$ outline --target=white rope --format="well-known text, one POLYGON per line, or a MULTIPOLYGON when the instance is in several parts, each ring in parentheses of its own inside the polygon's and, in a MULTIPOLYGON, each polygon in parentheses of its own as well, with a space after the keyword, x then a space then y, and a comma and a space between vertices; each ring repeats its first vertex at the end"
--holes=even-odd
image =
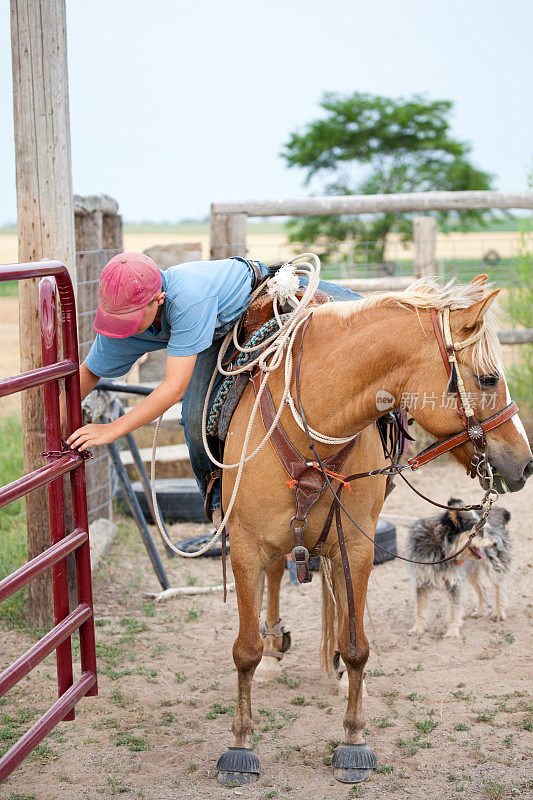
MULTIPOLYGON (((209 550, 222 535, 234 505, 245 464, 254 458, 268 442, 282 414, 286 404, 290 407, 296 422, 303 431, 303 424, 290 392, 293 370, 293 346, 297 333, 311 312, 308 307, 317 289, 320 278, 320 260, 315 254, 305 253, 292 259, 289 263, 293 265, 294 273, 308 275, 309 282, 300 301, 292 294, 288 296, 295 307, 290 316, 283 324, 280 318, 276 297, 274 297, 274 312, 279 328, 262 343, 244 348, 237 342, 238 322, 226 336, 219 351, 216 369, 211 377, 204 404, 202 416, 202 437, 205 450, 212 463, 222 469, 238 469, 231 497, 223 519, 209 542, 193 553, 182 551, 168 538, 161 521, 155 488, 155 468, 157 444, 162 415, 158 421, 155 429, 151 461, 151 493, 156 523, 162 538, 173 551, 186 558, 198 557, 209 550), (256 366, 264 372, 246 430, 239 461, 233 464, 221 463, 212 454, 208 443, 206 429, 208 408, 213 387, 218 374, 228 376, 248 372, 256 366), (270 374, 281 365, 285 357, 285 384, 283 393, 273 421, 268 431, 254 451, 248 455, 249 442, 262 395, 270 374), (253 354, 248 364, 226 371, 223 365, 223 360, 231 341, 239 352, 253 354)), ((327 436, 309 428, 316 440, 327 444, 344 444, 352 440, 354 436, 338 438, 327 436)), ((263 287, 259 287, 251 296, 251 301, 261 292, 263 287)))
MULTIPOLYGON (((176 596, 193 596, 212 593, 218 591, 222 591, 224 588, 224 584, 202 587, 192 587, 188 586, 180 587, 172 587, 158 593, 150 592, 144 593, 143 596, 148 599, 152 599, 158 602, 169 599, 176 596)), ((235 583, 231 582, 226 585, 226 590, 229 591, 235 589, 235 583)))

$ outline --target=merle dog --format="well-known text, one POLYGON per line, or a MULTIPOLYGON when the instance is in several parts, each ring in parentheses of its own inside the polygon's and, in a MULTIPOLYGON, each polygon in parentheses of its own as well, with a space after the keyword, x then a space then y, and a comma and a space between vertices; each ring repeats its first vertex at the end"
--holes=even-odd
MULTIPOLYGON (((484 573, 495 588, 496 600, 492 616, 494 620, 505 620, 505 578, 511 565, 511 540, 506 526, 511 516, 507 509, 495 507, 490 513, 483 529, 472 541, 471 545, 456 559, 440 564, 436 563, 431 565, 407 564, 415 588, 416 600, 415 623, 409 634, 421 635, 424 631, 428 596, 432 589, 442 589, 447 593, 450 603, 450 618, 445 637, 457 637, 462 623, 462 593, 466 579, 471 582, 478 596, 478 606, 474 616, 480 616, 486 599, 481 579, 484 573)), ((407 545, 407 556, 411 559, 436 562, 452 554, 463 546, 473 525, 479 518, 479 513, 449 510, 438 516, 417 520, 409 529, 407 545)), ((448 505, 460 507, 465 505, 463 500, 451 498, 448 505)))

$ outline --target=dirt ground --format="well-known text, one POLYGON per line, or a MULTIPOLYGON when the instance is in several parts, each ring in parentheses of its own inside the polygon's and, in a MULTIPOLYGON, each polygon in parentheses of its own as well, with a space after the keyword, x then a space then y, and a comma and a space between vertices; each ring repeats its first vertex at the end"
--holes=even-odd
MULTIPOLYGON (((504 623, 466 617, 460 640, 442 639, 447 619, 447 602, 437 594, 430 605, 429 629, 420 640, 407 636, 414 611, 406 566, 397 560, 375 567, 370 580, 366 629, 373 649, 367 666, 366 739, 377 755, 379 768, 365 785, 354 788, 335 782, 329 764, 332 750, 342 737, 342 719, 346 703, 334 676, 319 670, 320 594, 318 575, 309 586, 291 587, 287 577, 282 584, 282 614, 292 633, 293 648, 283 661, 283 679, 254 686, 255 751, 262 762, 260 781, 247 788, 223 788, 215 780, 216 759, 232 742, 229 730, 236 696, 236 676, 230 652, 238 624, 234 592, 224 607, 220 594, 176 599, 155 606, 142 592, 158 590, 157 582, 132 521, 122 522, 117 539, 94 581, 100 696, 81 700, 74 723, 63 723, 1 787, 0 800, 106 800, 120 795, 151 800, 178 800, 241 797, 251 800, 343 800, 351 797, 432 800, 448 798, 503 798, 529 796, 533 783, 527 747, 532 727, 530 633, 532 602, 529 587, 533 555, 531 520, 532 480, 524 491, 500 500, 511 512, 515 562, 509 585, 508 619, 504 623)), ((54 660, 48 659, 1 702, 0 743, 7 748, 54 698, 54 660)), ((433 497, 445 500, 452 494, 473 501, 480 492, 453 464, 425 467, 413 480, 433 497)), ((432 514, 427 505, 406 488, 398 487, 387 500, 384 515, 397 525, 401 551, 410 517, 432 514)), ((221 566, 216 559, 166 561, 173 585, 219 583, 221 566)), ((35 639, 17 630, 1 632, 0 669, 35 639)), ((176 540, 202 529, 193 525, 176 525, 172 531, 176 540)), ((467 594, 466 611, 473 609, 474 596, 467 594)))

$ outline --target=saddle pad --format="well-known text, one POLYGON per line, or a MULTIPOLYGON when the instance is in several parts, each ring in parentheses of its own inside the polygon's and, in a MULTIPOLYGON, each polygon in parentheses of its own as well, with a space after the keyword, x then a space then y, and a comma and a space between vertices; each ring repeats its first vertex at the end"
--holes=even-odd
MULTIPOLYGON (((223 380, 211 403, 207 420, 207 434, 213 436, 217 436, 222 442, 226 438, 231 418, 248 382, 249 372, 228 376, 223 380)), ((271 319, 254 333, 244 345, 249 347, 260 344, 279 328, 276 319, 271 319)), ((255 357, 257 353, 241 353, 234 363, 236 367, 244 366, 255 357)), ((290 314, 286 313, 279 318, 284 322, 289 318, 290 314)))

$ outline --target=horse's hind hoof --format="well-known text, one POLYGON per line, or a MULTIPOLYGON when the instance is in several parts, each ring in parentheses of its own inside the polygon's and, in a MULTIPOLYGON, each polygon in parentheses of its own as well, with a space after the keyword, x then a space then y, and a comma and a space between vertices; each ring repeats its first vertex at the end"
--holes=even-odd
POLYGON ((367 780, 377 765, 375 754, 364 742, 360 744, 342 744, 337 747, 333 754, 331 763, 333 768, 334 776, 339 782, 352 784, 361 782, 367 780))
POLYGON ((230 747, 219 759, 217 763, 217 772, 218 770, 217 782, 225 786, 235 786, 249 784, 258 780, 260 773, 260 763, 258 758, 249 748, 234 747, 230 747))

